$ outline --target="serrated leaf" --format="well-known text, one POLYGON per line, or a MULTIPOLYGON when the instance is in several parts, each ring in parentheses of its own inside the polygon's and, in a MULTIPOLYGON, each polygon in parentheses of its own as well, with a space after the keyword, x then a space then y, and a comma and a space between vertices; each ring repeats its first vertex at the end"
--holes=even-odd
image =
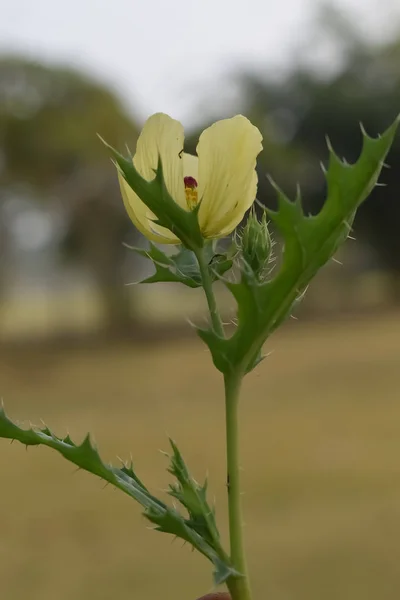
POLYGON ((228 339, 222 339, 211 329, 199 330, 199 335, 209 346, 215 366, 224 373, 240 368, 245 372, 249 371, 256 362, 263 344, 267 338, 290 314, 294 305, 318 270, 334 255, 337 249, 347 239, 357 209, 368 196, 378 179, 385 158, 391 146, 399 123, 399 119, 381 136, 373 140, 363 132, 362 152, 354 166, 340 161, 331 148, 327 176, 327 198, 319 214, 307 217, 303 212, 299 193, 295 202, 291 202, 274 183, 278 196, 278 207, 276 211, 268 210, 269 217, 274 221, 284 240, 283 262, 279 270, 268 282, 258 284, 244 266, 239 283, 226 283, 238 304, 238 322, 234 334, 228 339))
POLYGON ((202 282, 200 273, 199 266, 196 256, 192 251, 182 247, 178 250, 180 251, 172 257, 174 267, 176 271, 179 275, 192 281, 196 284, 196 287, 200 287, 202 282))
POLYGON ((191 288, 196 288, 200 286, 200 284, 191 278, 180 275, 177 273, 166 267, 161 266, 155 263, 154 264, 156 271, 154 274, 143 280, 139 283, 145 283, 172 282, 181 283, 191 288))
POLYGON ((178 512, 171 508, 165 515, 160 515, 160 511, 148 511, 145 515, 150 521, 156 525, 156 530, 162 532, 171 534, 189 543, 194 547, 202 554, 211 561, 214 566, 214 571, 213 575, 215 584, 219 585, 223 583, 231 576, 241 576, 231 565, 229 559, 225 560, 221 558, 209 544, 204 539, 204 538, 195 531, 180 517, 178 512))
POLYGON ((221 548, 220 554, 199 532, 190 521, 175 509, 152 495, 135 473, 132 466, 124 465, 120 468, 104 463, 88 434, 80 445, 74 443, 69 435, 63 438, 58 438, 48 427, 23 429, 7 417, 3 407, 0 407, 0 438, 16 440, 27 446, 34 446, 43 445, 54 449, 70 462, 87 471, 97 476, 121 490, 139 503, 144 509, 144 515, 148 520, 157 525, 157 529, 179 537, 190 544, 211 561, 214 567, 214 579, 216 583, 223 583, 228 577, 239 575, 232 567, 228 558, 221 548))
MULTIPOLYGON (((191 288, 197 288, 202 286, 202 279, 197 258, 194 252, 183 246, 179 247, 178 253, 167 255, 158 247, 151 243, 148 250, 141 248, 126 246, 140 255, 149 259, 153 262, 156 272, 138 283, 174 282, 181 283, 191 288)), ((232 267, 232 261, 225 254, 213 254, 213 244, 207 244, 206 256, 210 263, 210 270, 213 281, 217 279, 225 272, 232 267)))
POLYGON ((131 158, 127 159, 100 137, 101 140, 109 150, 118 168, 130 187, 139 197, 148 208, 156 215, 157 219, 156 223, 161 226, 165 227, 178 237, 187 248, 201 248, 204 242, 198 221, 198 208, 190 211, 183 208, 171 197, 165 184, 161 160, 159 160, 154 179, 149 182, 140 175, 134 166, 131 158))
POLYGON ((215 518, 215 511, 208 503, 206 495, 207 493, 207 481, 202 486, 195 481, 191 475, 178 448, 172 439, 170 442, 173 452, 170 458, 170 466, 168 470, 176 478, 177 483, 170 486, 169 494, 176 499, 187 509, 191 526, 205 539, 214 547, 223 552, 220 543, 220 537, 215 518))
POLYGON ((125 244, 128 249, 145 258, 147 258, 161 265, 167 266, 172 264, 172 261, 169 255, 167 255, 159 248, 151 242, 149 244, 149 249, 141 248, 132 246, 125 244))

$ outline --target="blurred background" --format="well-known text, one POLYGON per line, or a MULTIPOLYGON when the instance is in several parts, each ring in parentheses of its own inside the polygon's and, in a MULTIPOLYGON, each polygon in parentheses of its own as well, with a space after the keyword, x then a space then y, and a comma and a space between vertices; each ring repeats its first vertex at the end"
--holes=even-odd
MULTIPOLYGON (((371 136, 382 132, 400 112, 400 10, 397 0, 287 0, 284 4, 251 0, 154 0, 142 5, 125 0, 70 0, 67 4, 46 0, 0 0, 0 393, 11 417, 39 422, 42 417, 61 436, 68 431, 78 442, 89 429, 109 461, 132 454, 139 474, 154 490, 167 488, 166 460, 156 450, 167 446, 167 434, 175 438, 199 480, 209 470, 211 494, 215 494, 222 530, 226 530, 222 386, 208 355, 187 323, 205 318, 201 292, 169 285, 129 286, 146 275, 150 267, 122 244, 145 245, 124 213, 113 167, 96 133, 123 151, 126 143, 132 150, 144 120, 155 111, 165 111, 185 124, 188 150, 194 151, 199 133, 214 120, 244 113, 262 130, 265 149, 259 160, 259 200, 272 207, 275 197, 265 175, 270 174, 290 196, 300 182, 307 212, 319 210, 326 192, 320 162, 327 162, 326 134, 339 154, 351 162, 358 157, 361 142, 360 121, 371 136)), ((295 317, 266 344, 270 356, 246 382, 242 412, 246 533, 255 597, 277 600, 389 600, 397 597, 400 586, 400 380, 400 139, 398 135, 381 180, 389 186, 376 188, 355 219, 354 237, 314 281, 295 317)), ((132 501, 72 467, 46 449, 26 449, 0 442, 0 574, 2 599, 91 599, 192 600, 211 589, 210 569, 202 559, 164 536, 150 532, 132 501)), ((229 311, 231 300, 221 293, 220 302, 229 311)))

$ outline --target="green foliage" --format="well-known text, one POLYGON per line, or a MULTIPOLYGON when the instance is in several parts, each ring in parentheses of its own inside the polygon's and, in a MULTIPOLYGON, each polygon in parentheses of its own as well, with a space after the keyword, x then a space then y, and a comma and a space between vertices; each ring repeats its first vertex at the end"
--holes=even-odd
MULTIPOLYGON (((62 220, 59 231, 62 235, 57 241, 62 259, 82 264, 90 271, 91 279, 96 283, 104 317, 104 325, 114 333, 126 334, 133 318, 132 300, 123 284, 121 267, 126 255, 121 243, 130 229, 130 222, 120 200, 120 194, 113 170, 109 164, 109 159, 96 135, 98 131, 117 146, 127 143, 133 144, 137 137, 137 128, 124 109, 117 96, 101 82, 77 70, 54 65, 44 65, 28 59, 0 56, 0 147, 2 168, 0 180, 0 202, 16 196, 14 189, 22 189, 23 196, 33 203, 53 204, 51 214, 57 213, 57 218, 62 220)), ((1 243, 6 252, 12 236, 1 235, 1 243)), ((58 250, 48 247, 47 252, 58 258, 58 250)))
MULTIPOLYGON (((202 279, 198 261, 194 252, 181 245, 178 252, 172 255, 167 255, 158 247, 151 243, 149 250, 127 246, 130 249, 142 256, 151 260, 155 266, 156 272, 151 276, 141 281, 140 283, 173 282, 178 282, 192 288, 197 288, 202 286, 202 279)), ((217 279, 232 267, 233 261, 227 254, 217 254, 215 243, 207 243, 204 248, 210 269, 213 281, 217 279)))
POLYGON ((0 406, 0 438, 16 440, 27 446, 45 445, 55 450, 65 458, 80 468, 97 476, 121 490, 139 503, 144 509, 144 516, 155 525, 157 530, 168 533, 182 539, 191 545, 211 561, 214 567, 214 584, 220 584, 233 575, 238 575, 231 565, 228 557, 222 548, 213 510, 206 501, 206 485, 200 487, 192 478, 175 443, 171 441, 173 453, 169 470, 176 478, 177 483, 170 486, 169 494, 180 502, 187 511, 188 517, 184 516, 177 508, 171 507, 151 494, 147 488, 134 472, 132 464, 119 468, 104 463, 88 434, 80 445, 75 444, 69 435, 64 438, 59 438, 47 427, 40 429, 35 428, 23 429, 7 417, 3 408, 0 406))
POLYGON ((192 527, 213 546, 218 546, 220 543, 220 538, 215 519, 215 509, 209 505, 206 497, 207 491, 207 481, 201 486, 192 478, 179 450, 174 442, 170 440, 173 452, 169 472, 176 478, 177 483, 170 485, 170 495, 177 499, 187 510, 189 514, 192 527))
POLYGON ((308 284, 317 272, 333 255, 349 234, 356 211, 376 184, 386 156, 391 146, 399 123, 398 118, 380 138, 372 139, 363 131, 363 146, 361 155, 353 166, 340 160, 329 145, 330 161, 326 175, 327 187, 327 200, 317 216, 306 216, 303 212, 300 195, 292 203, 274 183, 278 196, 278 207, 276 211, 268 210, 269 217, 276 225, 284 240, 283 262, 280 268, 267 282, 259 283, 252 270, 245 265, 238 283, 225 282, 238 304, 238 323, 234 333, 228 340, 217 336, 212 329, 199 329, 199 334, 209 347, 216 367, 225 374, 239 369, 246 373, 257 363, 262 346, 267 338, 291 312, 295 303, 304 293, 308 284))
POLYGON ((101 182, 104 178, 104 167, 107 162, 104 152, 96 137, 98 131, 114 144, 131 143, 137 138, 137 130, 116 96, 100 82, 76 70, 57 66, 47 66, 24 58, 0 57, 0 124, 2 151, 4 158, 5 170, 2 174, 2 185, 29 184, 40 197, 53 193, 52 186, 59 187, 71 173, 87 174, 85 189, 98 177, 101 182))
MULTIPOLYGON (((340 68, 322 76, 319 71, 308 66, 301 58, 286 77, 273 80, 265 73, 238 72, 238 82, 246 101, 246 114, 263 134, 265 151, 259 157, 259 170, 272 172, 276 181, 282 182, 286 193, 293 195, 297 182, 301 180, 306 210, 315 214, 321 207, 324 182, 319 169, 319 160, 327 154, 321 131, 328 134, 339 156, 344 156, 352 163, 358 155, 360 139, 357 123, 361 121, 373 136, 386 128, 386 124, 398 114, 400 106, 400 40, 399 31, 387 37, 379 44, 371 44, 371 39, 362 32, 359 21, 345 17, 342 11, 333 12, 333 4, 324 3, 315 26, 317 48, 323 38, 317 32, 324 31, 323 39, 340 51, 343 60, 340 68)), ((400 241, 397 228, 400 221, 400 179, 399 175, 400 153, 400 135, 393 143, 390 162, 393 168, 384 172, 385 187, 375 189, 371 200, 363 204, 357 214, 355 228, 357 240, 368 245, 367 257, 373 252, 373 261, 389 275, 389 292, 395 302, 399 301, 400 241)), ((266 181, 259 178, 258 198, 264 205, 271 205, 271 193, 266 181)))

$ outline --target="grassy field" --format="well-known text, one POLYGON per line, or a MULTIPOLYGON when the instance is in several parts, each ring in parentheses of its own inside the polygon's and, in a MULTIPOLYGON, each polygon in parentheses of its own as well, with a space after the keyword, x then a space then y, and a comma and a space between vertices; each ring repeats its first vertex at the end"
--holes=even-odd
MULTIPOLYGON (((400 315, 373 320, 313 325, 293 322, 269 342, 267 349, 273 353, 246 381, 242 406, 243 477, 247 544, 256 600, 393 600, 400 595, 400 315)), ((0 440, 0 598, 8 600, 192 600, 211 589, 210 569, 204 559, 162 534, 150 532, 136 505, 127 497, 75 468, 47 448, 28 449, 0 440)), ((0 354, 0 391, 11 417, 39 422, 42 417, 59 435, 68 431, 77 441, 90 429, 107 460, 133 455, 138 474, 155 490, 167 487, 166 460, 157 450, 167 448, 166 435, 174 436, 198 479, 208 470, 211 492, 216 498, 218 516, 226 534, 222 385, 203 346, 195 339, 179 344, 138 348, 112 346, 70 351, 21 350, 0 354)))

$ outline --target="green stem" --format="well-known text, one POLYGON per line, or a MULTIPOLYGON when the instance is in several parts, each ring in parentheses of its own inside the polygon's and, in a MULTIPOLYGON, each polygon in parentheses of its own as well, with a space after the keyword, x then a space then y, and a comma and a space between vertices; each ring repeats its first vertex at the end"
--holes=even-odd
POLYGON ((243 375, 240 371, 225 376, 226 425, 227 455, 227 476, 229 519, 231 562, 233 566, 241 575, 237 577, 228 578, 227 584, 233 600, 251 600, 251 594, 247 571, 243 538, 243 529, 240 480, 239 447, 238 413, 239 396, 243 375))
MULTIPOLYGON (((243 540, 243 529, 241 503, 238 426, 238 407, 241 384, 244 374, 241 369, 225 375, 226 429, 227 455, 227 478, 230 538, 230 557, 232 565, 240 575, 232 576, 226 581, 232 600, 251 600, 251 595, 248 577, 243 540)), ((212 287, 213 281, 203 250, 199 249, 196 254, 201 274, 204 291, 206 296, 212 323, 215 333, 221 337, 225 336, 223 327, 212 287)))
POLYGON ((206 297, 210 313, 212 324, 215 332, 219 337, 224 337, 224 331, 221 318, 218 309, 214 293, 212 287, 213 283, 209 267, 204 254, 203 249, 199 249, 196 253, 197 258, 202 279, 203 287, 206 297))

